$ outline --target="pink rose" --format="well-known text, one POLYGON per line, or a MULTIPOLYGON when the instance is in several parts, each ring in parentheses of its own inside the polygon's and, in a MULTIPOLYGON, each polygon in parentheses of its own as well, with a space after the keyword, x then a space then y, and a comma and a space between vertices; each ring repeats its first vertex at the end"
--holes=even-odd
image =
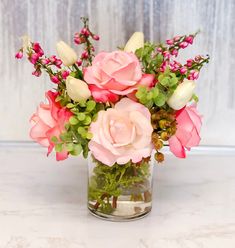
POLYGON ((97 121, 92 123, 90 127, 93 137, 89 144, 89 148, 96 159, 107 165, 112 166, 115 162, 119 164, 124 164, 131 160, 136 163, 151 155, 152 149, 151 136, 153 129, 151 125, 151 119, 149 110, 144 106, 127 98, 123 98, 116 104, 114 108, 110 108, 105 111, 99 111, 97 121))
MULTIPOLYGON (((41 103, 37 109, 37 112, 31 117, 30 122, 32 126, 30 133, 30 137, 35 141, 43 146, 48 147, 48 156, 54 148, 54 144, 51 141, 51 137, 55 136, 59 139, 59 135, 64 131, 64 124, 69 121, 67 120, 71 117, 72 113, 65 108, 61 108, 60 104, 55 102, 55 100, 57 93, 49 91, 45 94, 50 104, 41 103)), ((56 152, 56 160, 65 160, 68 156, 68 151, 56 152)))
POLYGON ((98 102, 108 102, 106 101, 114 102, 118 101, 120 95, 122 96, 130 94, 137 90, 139 85, 145 85, 149 87, 153 84, 154 75, 148 74, 142 74, 141 67, 137 57, 136 58, 135 54, 122 51, 115 51, 110 53, 106 52, 101 52, 95 57, 93 61, 92 66, 85 68, 84 73, 84 79, 90 86, 89 88, 92 93, 93 98, 98 102))
POLYGON ((169 139, 169 143, 170 149, 174 155, 181 158, 186 158, 185 149, 190 150, 192 146, 193 147, 198 145, 200 141, 200 137, 199 135, 202 123, 201 118, 201 117, 196 109, 196 105, 192 105, 184 108, 178 111, 177 110, 176 116, 177 126, 177 130, 174 136, 173 136, 169 139))

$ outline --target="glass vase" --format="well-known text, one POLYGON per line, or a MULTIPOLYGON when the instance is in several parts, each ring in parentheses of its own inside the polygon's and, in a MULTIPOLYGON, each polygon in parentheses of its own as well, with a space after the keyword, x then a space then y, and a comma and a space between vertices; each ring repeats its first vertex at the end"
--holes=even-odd
POLYGON ((152 206, 152 193, 153 163, 150 158, 143 159, 140 163, 135 163, 129 162, 122 165, 117 163, 112 166, 105 165, 90 156, 88 160, 88 208, 91 213, 97 217, 108 220, 117 221, 126 221, 141 218, 148 214, 151 210, 152 206))

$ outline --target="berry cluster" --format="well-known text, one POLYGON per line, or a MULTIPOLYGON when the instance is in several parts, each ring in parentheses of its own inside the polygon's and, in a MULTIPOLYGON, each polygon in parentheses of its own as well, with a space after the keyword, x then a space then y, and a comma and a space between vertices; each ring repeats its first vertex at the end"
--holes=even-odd
POLYGON ((74 43, 78 45, 84 44, 85 45, 84 50, 81 54, 80 58, 81 59, 77 61, 77 65, 79 66, 83 65, 84 66, 91 64, 95 49, 90 40, 90 38, 91 38, 96 41, 100 40, 99 36, 91 32, 88 25, 88 19, 83 17, 83 18, 80 19, 83 21, 84 25, 80 32, 76 32, 74 36, 74 43))
POLYGON ((152 142, 156 151, 155 157, 156 161, 161 162, 165 161, 164 160, 164 155, 160 152, 159 151, 163 146, 165 141, 168 141, 170 137, 174 135, 176 131, 177 127, 176 128, 175 111, 173 110, 166 110, 158 108, 153 108, 151 111, 151 122, 154 129, 153 133, 152 134, 152 142))

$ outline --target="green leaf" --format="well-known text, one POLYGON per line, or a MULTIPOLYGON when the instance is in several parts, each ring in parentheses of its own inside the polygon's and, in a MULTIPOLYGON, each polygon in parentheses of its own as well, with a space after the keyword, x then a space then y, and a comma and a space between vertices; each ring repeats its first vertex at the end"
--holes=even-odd
POLYGON ((90 112, 95 108, 96 104, 96 102, 92 100, 89 100, 86 105, 86 111, 90 112))
POLYGON ((147 100, 151 100, 153 96, 152 90, 151 92, 150 90, 147 94, 147 98, 146 96, 147 100))
POLYGON ((63 132, 65 133, 60 134, 60 138, 63 142, 67 142, 72 140, 71 134, 67 132, 63 132))
POLYGON ((91 138, 92 140, 93 134, 89 132, 88 132, 87 131, 86 138, 90 140, 91 138))
POLYGON ((84 125, 89 125, 91 122, 91 117, 90 116, 86 116, 84 121, 83 122, 84 125))
POLYGON ((153 98, 156 98, 157 97, 159 93, 159 89, 156 87, 155 86, 152 90, 153 96, 153 98))
POLYGON ((55 151, 58 152, 62 152, 63 148, 63 144, 61 143, 57 144, 55 146, 55 151))
POLYGON ((166 97, 163 93, 159 93, 159 95, 155 98, 154 99, 154 103, 159 107, 163 106, 164 105, 166 101, 166 97))
POLYGON ((145 105, 146 107, 150 109, 151 107, 152 109, 153 104, 153 100, 148 101, 145 105))
POLYGON ((78 127, 77 132, 81 135, 83 136, 86 135, 87 132, 85 128, 83 127, 78 127))
POLYGON ((86 100, 80 100, 79 102, 79 106, 84 107, 86 107, 86 100))
POLYGON ((83 113, 79 113, 78 112, 77 117, 79 121, 83 121, 86 117, 87 116, 83 113))
POLYGON ((52 144, 53 143, 57 143, 58 142, 58 138, 55 136, 54 135, 51 139, 52 144))
POLYGON ((164 86, 169 86, 170 78, 168 77, 163 77, 165 78, 161 79, 160 83, 164 86))
POLYGON ((193 100, 197 103, 199 100, 198 96, 195 94, 193 94, 192 99, 193 100))
POLYGON ((63 99, 63 97, 59 95, 58 95, 55 100, 55 102, 58 102, 63 99))
POLYGON ((78 120, 75 116, 71 116, 73 117, 70 117, 69 122, 71 125, 76 125, 80 122, 78 120))
POLYGON ((70 75, 71 77, 75 77, 76 79, 76 72, 71 72, 70 75))
POLYGON ((178 83, 178 79, 176 77, 172 77, 174 78, 171 78, 169 86, 172 87, 178 83))
POLYGON ((86 158, 88 157, 88 151, 89 153, 88 146, 83 146, 83 157, 86 158))
POLYGON ((158 81, 161 82, 161 80, 165 77, 163 73, 158 76, 158 81))
POLYGON ((70 124, 68 123, 66 123, 65 126, 64 126, 67 131, 69 130, 70 126, 70 124))
POLYGON ((143 49, 144 48, 140 48, 136 50, 135 53, 138 58, 141 58, 142 57, 143 49))
POLYGON ((69 143, 65 145, 66 150, 69 152, 73 151, 74 149, 74 144, 73 143, 69 143))
POLYGON ((163 55, 159 53, 158 53, 156 57, 156 66, 158 67, 162 64, 163 60, 163 55))
POLYGON ((73 108, 75 106, 73 105, 75 104, 69 103, 65 106, 68 108, 73 108))
POLYGON ((82 148, 81 144, 74 144, 73 146, 73 150, 69 152, 71 153, 70 154, 74 156, 78 156, 82 151, 82 148))

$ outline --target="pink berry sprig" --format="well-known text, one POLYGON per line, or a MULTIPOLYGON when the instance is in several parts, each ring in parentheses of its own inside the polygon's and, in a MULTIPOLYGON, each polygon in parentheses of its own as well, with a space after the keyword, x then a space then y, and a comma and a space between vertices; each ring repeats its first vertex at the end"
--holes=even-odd
POLYGON ((199 76, 200 71, 204 64, 209 62, 209 55, 206 56, 206 57, 199 55, 198 55, 193 59, 188 59, 184 65, 183 65, 176 61, 172 61, 169 65, 171 71, 176 73, 179 78, 186 78, 190 80, 197 80, 199 76))
POLYGON ((176 36, 172 39, 170 39, 166 40, 166 44, 170 47, 168 47, 168 52, 169 50, 170 54, 176 57, 178 56, 178 52, 180 49, 184 49, 190 45, 192 45, 195 37, 199 32, 199 31, 194 34, 180 36, 176 36))
POLYGON ((91 32, 91 31, 89 28, 88 22, 88 18, 82 17, 81 19, 83 22, 84 26, 81 30, 80 32, 75 33, 74 38, 75 45, 76 44, 78 45, 83 44, 84 46, 84 50, 81 54, 80 60, 76 62, 77 66, 82 66, 80 65, 86 66, 90 65, 94 56, 94 53, 95 49, 90 39, 91 38, 96 41, 100 40, 99 36, 91 32))
POLYGON ((193 59, 189 59, 184 66, 187 68, 188 68, 187 78, 190 80, 193 80, 198 79, 199 75, 199 73, 204 64, 209 63, 209 59, 210 59, 209 55, 206 55, 206 57, 199 55, 198 55, 193 59))
MULTIPOLYGON (((69 71, 65 70, 61 70, 62 61, 54 55, 50 56, 51 57, 43 56, 44 52, 39 43, 37 42, 31 42, 31 45, 27 47, 26 54, 29 61, 34 65, 34 69, 36 69, 31 74, 37 77, 40 77, 42 73, 42 70, 45 70, 48 74, 50 78, 51 81, 56 84, 65 83, 64 81, 66 78, 70 73, 69 71), (58 69, 54 71, 54 67, 58 69)), ((23 56, 23 48, 22 48, 16 53, 15 57, 20 60, 23 56)))

